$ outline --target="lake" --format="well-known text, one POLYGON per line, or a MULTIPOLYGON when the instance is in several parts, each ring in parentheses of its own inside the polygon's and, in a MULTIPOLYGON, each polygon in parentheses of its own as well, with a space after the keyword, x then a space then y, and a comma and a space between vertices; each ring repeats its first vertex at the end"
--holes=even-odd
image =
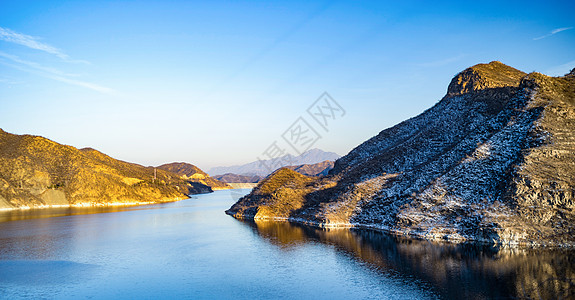
POLYGON ((484 246, 444 244, 396 237, 373 231, 341 229, 325 230, 288 223, 239 221, 223 213, 248 190, 225 190, 196 196, 179 202, 135 207, 91 208, 71 208, 0 212, 0 299, 159 299, 277 299, 419 299, 564 298, 575 297, 575 251, 547 250, 502 250, 484 246))

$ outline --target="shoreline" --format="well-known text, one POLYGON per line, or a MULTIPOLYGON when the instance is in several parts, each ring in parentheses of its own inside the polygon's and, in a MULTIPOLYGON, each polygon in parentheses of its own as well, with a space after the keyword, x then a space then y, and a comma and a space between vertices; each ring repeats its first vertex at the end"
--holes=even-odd
MULTIPOLYGON (((184 195, 186 197, 176 198, 170 198, 169 200, 161 201, 143 201, 121 202, 99 203, 78 203, 74 204, 52 205, 25 206, 17 207, 8 207, 0 208, 0 212, 16 211, 18 210, 23 211, 39 209, 66 208, 93 208, 97 207, 101 208, 106 207, 119 207, 140 206, 167 203, 171 203, 180 201, 192 198, 192 196, 213 193, 211 192, 201 193, 184 195)), ((229 189, 221 189, 224 190, 231 190, 229 189)))
POLYGON ((452 237, 448 238, 439 237, 432 235, 425 235, 424 233, 408 232, 386 228, 375 225, 371 225, 356 223, 322 223, 299 218, 287 217, 274 217, 256 218, 252 216, 237 215, 226 210, 226 214, 236 219, 256 222, 260 221, 267 222, 285 222, 297 224, 325 230, 354 229, 368 230, 372 231, 381 232, 393 236, 403 238, 409 238, 426 241, 453 244, 471 244, 491 246, 501 249, 546 249, 550 250, 554 249, 575 250, 575 244, 545 244, 534 242, 527 243, 527 242, 510 241, 502 242, 493 242, 492 240, 468 238, 461 237, 461 238, 452 237))
POLYGON ((20 211, 39 210, 47 209, 66 208, 94 208, 117 207, 121 207, 140 206, 156 204, 169 203, 177 202, 191 198, 189 194, 186 198, 177 198, 164 201, 131 202, 127 202, 97 203, 84 203, 57 205, 48 205, 28 206, 5 208, 0 208, 0 212, 20 211))
POLYGON ((186 195, 186 197, 176 198, 172 198, 168 200, 164 201, 143 201, 121 202, 99 203, 80 203, 74 204, 52 205, 25 206, 17 207, 6 207, 0 208, 0 212, 18 211, 39 210, 43 209, 64 208, 91 208, 118 207, 141 206, 147 205, 167 203, 171 203, 180 201, 192 198, 192 196, 212 193, 212 192, 216 191, 227 190, 234 190, 230 188, 223 188, 221 189, 217 189, 210 192, 186 195))

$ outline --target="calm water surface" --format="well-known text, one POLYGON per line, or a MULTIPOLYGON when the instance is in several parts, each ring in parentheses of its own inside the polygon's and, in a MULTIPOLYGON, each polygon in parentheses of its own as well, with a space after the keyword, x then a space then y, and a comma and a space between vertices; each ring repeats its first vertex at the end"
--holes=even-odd
POLYGON ((156 299, 160 298, 225 299, 409 299, 573 298, 575 289, 575 254, 571 251, 509 251, 466 245, 447 245, 393 237, 375 232, 356 230, 323 230, 286 223, 262 222, 241 222, 222 213, 249 190, 230 190, 195 196, 191 199, 173 203, 140 207, 97 209, 62 209, 15 212, 0 212, 0 299, 28 299, 156 299))

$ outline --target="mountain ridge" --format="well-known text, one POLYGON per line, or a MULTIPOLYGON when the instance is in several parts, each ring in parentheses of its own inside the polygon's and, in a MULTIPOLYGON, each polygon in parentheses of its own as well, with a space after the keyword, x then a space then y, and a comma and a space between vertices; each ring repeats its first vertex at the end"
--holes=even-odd
POLYGON ((195 165, 183 162, 174 162, 161 165, 156 168, 162 169, 179 175, 186 180, 199 183, 208 186, 214 190, 230 189, 232 187, 227 184, 209 176, 209 175, 196 166, 195 165))
POLYGON ((421 114, 382 131, 337 160, 329 175, 315 179, 297 176, 285 168, 273 174, 225 212, 237 218, 287 220, 323 227, 348 226, 370 228, 419 238, 457 242, 472 241, 511 246, 575 246, 575 173, 575 136, 570 129, 575 125, 575 80, 573 76, 551 77, 538 73, 527 74, 496 61, 474 66, 459 73, 453 78, 443 99, 421 114))
POLYGON ((177 175, 169 172, 118 160, 92 148, 78 149, 68 145, 63 145, 41 136, 11 134, 0 129, 0 209, 31 208, 38 208, 58 206, 95 206, 143 204, 175 201, 188 198, 188 195, 213 191, 207 186, 183 180, 177 175))
MULTIPOLYGON (((267 165, 275 165, 269 160, 263 160, 264 165, 261 161, 256 161, 245 164, 226 167, 215 167, 210 169, 207 173, 213 176, 229 173, 246 176, 251 176, 255 175, 264 177, 275 171, 268 169, 267 165)), ((276 159, 281 163, 278 168, 292 165, 313 164, 320 163, 327 160, 334 161, 341 156, 333 152, 328 152, 315 148, 306 151, 299 156, 295 156, 288 154, 276 159)))
MULTIPOLYGON (((334 165, 333 161, 326 160, 315 164, 305 164, 292 166, 288 166, 284 167, 295 171, 303 175, 310 176, 322 176, 327 175, 334 165)), ((225 173, 227 174, 213 176, 214 178, 222 181, 228 183, 255 183, 259 182, 265 178, 257 175, 249 176, 230 173, 225 173)))

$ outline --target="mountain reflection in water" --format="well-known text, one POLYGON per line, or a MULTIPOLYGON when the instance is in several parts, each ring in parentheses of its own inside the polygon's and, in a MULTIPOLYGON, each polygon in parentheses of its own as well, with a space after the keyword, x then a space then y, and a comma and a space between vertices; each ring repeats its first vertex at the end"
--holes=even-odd
POLYGON ((266 241, 286 251, 307 243, 319 242, 333 246, 338 250, 358 259, 359 263, 365 263, 379 272, 414 278, 429 283, 437 294, 450 299, 520 298, 537 299, 565 299, 575 297, 575 251, 564 250, 518 249, 498 249, 493 247, 469 244, 450 244, 396 237, 380 232, 356 229, 320 229, 287 222, 259 221, 240 221, 250 227, 266 241))

